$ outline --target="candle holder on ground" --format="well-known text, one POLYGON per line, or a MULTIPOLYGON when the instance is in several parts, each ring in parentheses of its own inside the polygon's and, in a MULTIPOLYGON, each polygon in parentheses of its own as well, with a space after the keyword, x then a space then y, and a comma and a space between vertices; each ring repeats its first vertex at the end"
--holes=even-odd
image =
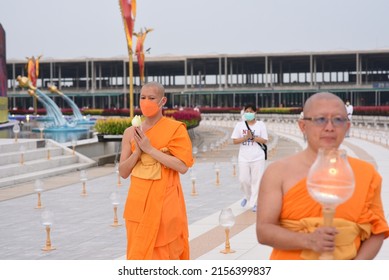
POLYGON ((38 126, 40 133, 40 139, 43 139, 43 133, 45 126, 43 122, 40 122, 38 125, 38 126))
POLYGON ((233 156, 231 159, 231 161, 233 169, 233 174, 232 174, 234 177, 237 176, 237 170, 236 172, 237 167, 236 169, 237 163, 238 161, 236 156, 233 156))
POLYGON ((191 170, 190 177, 192 184, 192 188, 191 195, 193 196, 197 196, 198 194, 196 190, 196 172, 193 170, 191 170))
POLYGON ((44 208, 44 206, 42 206, 41 199, 41 194, 43 191, 43 183, 40 179, 36 179, 34 185, 34 190, 37 194, 38 198, 37 202, 37 206, 34 208, 39 209, 44 208))
MULTIPOLYGON (((307 186, 309 193, 315 201, 321 204, 322 208, 324 226, 332 226, 336 207, 349 199, 352 195, 354 191, 354 175, 348 161, 346 152, 345 150, 329 149, 319 149, 317 157, 310 169, 307 178, 307 186)), ((320 255, 319 259, 327 260, 334 259, 333 252, 325 252, 320 255)))
POLYGON ((75 156, 75 149, 77 144, 77 140, 76 139, 72 139, 71 141, 72 149, 72 155, 75 156))
POLYGON ((216 162, 214 166, 214 168, 216 175, 216 181, 215 183, 218 187, 220 184, 220 167, 219 163, 216 162))
POLYGON ((122 185, 121 178, 119 170, 119 163, 117 162, 115 162, 115 171, 117 175, 117 185, 118 187, 122 185))
POLYGON ((230 230, 235 223, 235 217, 230 207, 222 210, 219 216, 219 223, 225 230, 226 239, 225 244, 225 249, 224 249, 219 252, 225 254, 234 253, 235 251, 231 249, 230 244, 229 236, 230 230))
POLYGON ((20 127, 18 123, 17 123, 13 126, 13 130, 15 142, 18 142, 18 133, 20 133, 20 127))
POLYGON ((198 153, 198 149, 195 145, 192 149, 192 153, 195 160, 198 153))
POLYGON ((22 147, 21 145, 19 149, 20 153, 20 164, 23 165, 24 165, 25 161, 25 158, 24 157, 26 149, 24 145, 22 145, 22 147))
POLYGON ((217 142, 216 140, 215 146, 215 150, 219 150, 221 147, 221 143, 219 139, 217 142))
POLYGON ((80 180, 82 183, 82 189, 81 196, 87 196, 86 188, 86 184, 87 180, 88 180, 87 175, 85 170, 81 170, 80 173, 80 180))
POLYGON ((48 140, 47 139, 45 145, 47 149, 47 160, 50 160, 51 158, 51 151, 52 143, 48 140))
POLYGON ((208 149, 206 145, 204 145, 202 146, 203 160, 206 160, 206 158, 205 154, 207 153, 208 149))
POLYGON ((56 248, 52 246, 50 234, 51 228, 53 221, 53 213, 50 211, 46 210, 42 213, 41 217, 42 221, 42 225, 45 226, 46 232, 46 241, 45 246, 41 249, 44 251, 48 251, 55 250, 56 248))
POLYGON ((110 225, 113 227, 115 227, 123 225, 118 222, 117 210, 118 206, 120 203, 120 197, 118 193, 117 192, 113 192, 112 194, 111 192, 110 198, 113 206, 114 214, 114 219, 113 224, 110 225))

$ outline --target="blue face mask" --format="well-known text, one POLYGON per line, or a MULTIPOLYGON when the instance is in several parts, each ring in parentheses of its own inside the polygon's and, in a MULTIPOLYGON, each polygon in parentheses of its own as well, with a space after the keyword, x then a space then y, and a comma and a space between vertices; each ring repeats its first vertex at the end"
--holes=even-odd
POLYGON ((250 121, 254 119, 255 117, 255 113, 251 112, 247 112, 245 113, 244 114, 244 119, 248 121, 250 121))

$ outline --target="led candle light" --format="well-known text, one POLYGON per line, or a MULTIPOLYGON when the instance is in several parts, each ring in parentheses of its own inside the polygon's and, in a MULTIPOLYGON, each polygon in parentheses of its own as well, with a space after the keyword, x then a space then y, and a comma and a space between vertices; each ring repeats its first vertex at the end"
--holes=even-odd
POLYGON ((192 184, 192 188, 191 195, 193 196, 197 196, 196 185, 196 172, 193 170, 191 170, 190 177, 192 184))
POLYGON ((43 208, 41 201, 41 194, 43 191, 43 183, 40 179, 36 179, 38 180, 35 180, 34 187, 34 191, 37 193, 38 197, 37 205, 38 206, 34 207, 38 209, 43 208))
POLYGON ((226 239, 225 244, 225 249, 221 251, 220 252, 224 254, 234 253, 235 251, 231 249, 230 245, 229 236, 230 230, 235 223, 235 216, 234 216, 231 208, 227 208, 222 210, 219 216, 219 223, 225 230, 226 239))
POLYGON ((15 124, 13 127, 13 132, 15 136, 15 142, 18 142, 18 133, 20 132, 20 128, 19 124, 15 124))
POLYGON ((120 203, 120 198, 118 193, 117 192, 113 192, 112 194, 111 192, 110 198, 113 206, 114 212, 114 219, 113 224, 110 225, 113 227, 121 226, 123 224, 119 224, 118 220, 117 211, 118 206, 120 203))
POLYGON ((81 170, 80 173, 80 180, 82 183, 82 189, 81 196, 87 196, 86 188, 86 184, 87 180, 88 180, 87 175, 85 170, 81 170))
POLYGON ((117 174, 117 185, 118 187, 122 185, 121 181, 121 177, 119 171, 119 163, 117 162, 115 162, 115 171, 117 174))
MULTIPOLYGON (((346 152, 345 150, 329 149, 319 149, 317 157, 310 169, 307 178, 307 187, 309 193, 313 199, 322 205, 322 209, 324 221, 323 222, 324 226, 332 226, 336 207, 349 199, 353 195, 355 185, 353 172, 348 162, 346 152)), ((332 259, 334 258, 332 253, 327 252, 322 254, 319 258, 325 260, 332 259)))
POLYGON ((57 249, 53 247, 52 247, 50 235, 51 228, 53 221, 53 213, 50 211, 46 210, 41 214, 42 225, 45 226, 46 232, 46 242, 45 247, 42 248, 43 251, 49 251, 57 249))
POLYGON ((72 149, 72 154, 75 155, 75 149, 77 144, 77 140, 76 139, 72 139, 71 141, 72 149))
POLYGON ((25 161, 24 158, 25 150, 26 152, 26 148, 23 144, 22 147, 21 145, 19 149, 20 153, 20 164, 23 165, 24 165, 25 161))
POLYGON ((236 169, 237 161, 237 157, 235 156, 234 155, 231 159, 232 164, 233 168, 233 176, 235 177, 237 174, 236 169))
POLYGON ((40 133, 40 139, 43 139, 43 135, 44 127, 45 127, 44 123, 41 123, 41 121, 38 125, 38 126, 40 133))
POLYGON ((216 174, 216 181, 215 183, 218 187, 220 184, 220 167, 219 163, 215 163, 214 167, 216 174))

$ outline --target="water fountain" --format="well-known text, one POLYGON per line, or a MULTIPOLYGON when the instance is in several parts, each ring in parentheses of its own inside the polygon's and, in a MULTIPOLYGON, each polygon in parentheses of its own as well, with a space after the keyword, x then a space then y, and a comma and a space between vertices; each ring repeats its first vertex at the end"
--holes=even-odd
POLYGON ((47 119, 51 120, 49 124, 42 129, 42 127, 36 127, 32 129, 32 132, 42 133, 43 132, 46 138, 50 138, 56 141, 61 142, 65 142, 70 141, 74 139, 80 139, 86 136, 89 130, 89 127, 77 127, 77 122, 70 123, 64 118, 60 109, 54 101, 41 91, 37 88, 33 86, 30 80, 26 77, 18 76, 16 80, 19 82, 19 86, 23 88, 27 88, 29 95, 36 96, 38 101, 40 101, 45 108, 47 112, 47 119))
POLYGON ((55 85, 52 84, 48 87, 51 93, 56 93, 59 95, 66 101, 73 111, 74 118, 78 125, 79 124, 94 124, 95 122, 84 117, 78 107, 74 102, 74 101, 60 91, 55 85))

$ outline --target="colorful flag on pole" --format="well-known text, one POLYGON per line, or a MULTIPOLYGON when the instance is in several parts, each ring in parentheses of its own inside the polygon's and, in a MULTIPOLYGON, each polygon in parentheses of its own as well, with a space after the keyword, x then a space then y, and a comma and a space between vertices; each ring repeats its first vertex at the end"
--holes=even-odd
POLYGON ((139 73, 141 84, 145 83, 144 82, 144 74, 145 58, 144 47, 144 43, 147 33, 148 33, 154 30, 150 28, 151 29, 147 29, 144 31, 141 30, 139 33, 134 33, 134 34, 137 38, 137 42, 136 46, 135 53, 136 54, 139 68, 139 73))
POLYGON ((132 37, 135 23, 136 11, 136 0, 119 0, 119 3, 123 19, 128 47, 128 48, 132 53, 132 37))

